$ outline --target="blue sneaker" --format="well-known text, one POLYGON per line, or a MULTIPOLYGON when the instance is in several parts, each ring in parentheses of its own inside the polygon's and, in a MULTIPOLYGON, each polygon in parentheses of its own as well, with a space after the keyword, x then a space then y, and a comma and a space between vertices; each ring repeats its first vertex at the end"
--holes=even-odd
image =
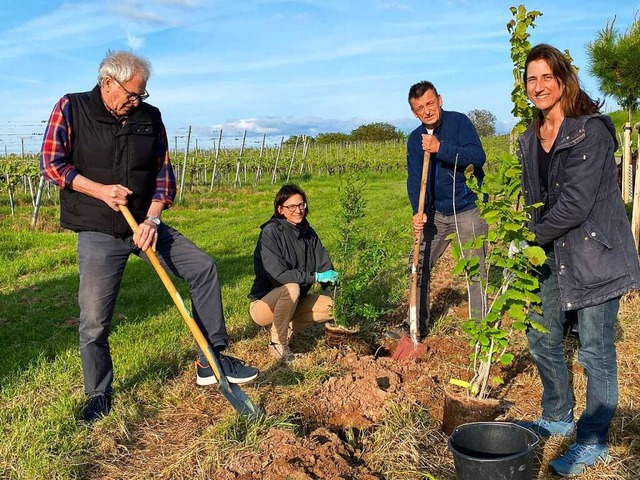
POLYGON ((558 436, 567 437, 571 435, 575 428, 575 424, 573 420, 569 421, 555 421, 547 420, 543 418, 540 418, 530 422, 517 422, 517 424, 533 432, 542 437, 558 436))
POLYGON ((573 443, 565 454, 549 463, 549 469, 561 476, 568 476, 579 475, 585 471, 587 467, 593 466, 599 460, 605 460, 608 453, 608 448, 606 444, 589 444, 573 443))

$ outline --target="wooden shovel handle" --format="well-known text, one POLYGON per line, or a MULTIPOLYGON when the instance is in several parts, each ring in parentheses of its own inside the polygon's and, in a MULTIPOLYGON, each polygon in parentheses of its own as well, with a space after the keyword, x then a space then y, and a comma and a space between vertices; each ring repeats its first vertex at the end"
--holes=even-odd
MULTIPOLYGON (((422 229, 416 235, 413 251, 413 259, 411 275, 410 296, 410 334, 415 347, 418 343, 418 323, 417 300, 417 292, 419 256, 422 237, 422 229)), ((430 164, 430 153, 425 150, 423 160, 423 166, 422 171, 417 215, 422 218, 424 211, 424 206, 426 195, 426 188, 430 164)))
MULTIPOLYGON (((193 318, 186 308, 182 299, 178 291, 158 259, 157 255, 151 247, 144 251, 178 309, 193 336, 204 355, 207 359, 217 380, 220 380, 221 373, 218 369, 219 364, 213 357, 213 353, 210 346, 193 318)), ((138 229, 138 225, 127 206, 120 204, 119 208, 133 232, 136 233, 138 229)))

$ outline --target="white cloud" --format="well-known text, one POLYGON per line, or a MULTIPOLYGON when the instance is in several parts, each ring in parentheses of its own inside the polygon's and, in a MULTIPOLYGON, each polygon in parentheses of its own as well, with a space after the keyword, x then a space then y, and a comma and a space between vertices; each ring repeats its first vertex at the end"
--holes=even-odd
POLYGON ((142 9, 136 0, 125 0, 123 3, 113 4, 111 6, 112 11, 117 15, 127 19, 136 23, 147 23, 153 25, 164 25, 167 23, 166 19, 158 13, 142 9))
POLYGON ((309 116, 289 116, 285 117, 273 116, 264 116, 242 119, 228 120, 222 123, 212 125, 211 129, 217 131, 241 132, 247 129, 248 135, 284 135, 284 136, 305 134, 314 136, 319 133, 328 132, 334 132, 338 131, 347 133, 362 124, 369 122, 354 118, 346 120, 332 119, 309 116))
POLYGON ((130 33, 127 33, 127 43, 129 47, 133 50, 137 50, 141 48, 144 44, 144 37, 142 37, 136 36, 130 33))

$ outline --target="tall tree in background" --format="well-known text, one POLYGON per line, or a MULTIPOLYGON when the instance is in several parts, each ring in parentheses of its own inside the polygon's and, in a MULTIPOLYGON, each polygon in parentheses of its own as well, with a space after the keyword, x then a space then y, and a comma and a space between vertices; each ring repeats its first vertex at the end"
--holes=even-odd
POLYGON ((468 112, 467 115, 476 129, 479 136, 484 137, 495 135, 496 131, 495 127, 496 121, 496 116, 489 111, 484 109, 473 109, 468 112))
POLYGON ((404 134, 391 124, 378 122, 359 126, 351 132, 351 140, 356 141, 378 142, 382 141, 402 139, 404 138, 404 134))
POLYGON ((629 121, 631 123, 633 113, 638 107, 640 96, 640 21, 636 13, 631 26, 623 34, 615 26, 615 18, 606 24, 605 28, 598 32, 595 40, 587 44, 586 49, 590 61, 589 72, 598 79, 600 89, 605 95, 613 97, 621 107, 628 111, 629 121))
POLYGON ((321 133, 317 135, 316 140, 319 144, 339 143, 344 142, 348 142, 351 140, 351 136, 349 134, 338 132, 331 132, 327 133, 321 133))

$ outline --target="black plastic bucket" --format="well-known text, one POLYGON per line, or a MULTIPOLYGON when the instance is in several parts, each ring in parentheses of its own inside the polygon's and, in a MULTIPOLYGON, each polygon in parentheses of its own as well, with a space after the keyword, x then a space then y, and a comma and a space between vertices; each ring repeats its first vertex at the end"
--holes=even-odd
POLYGON ((454 458, 457 480, 532 480, 532 460, 534 447, 540 442, 537 435, 525 428, 510 422, 477 422, 460 425, 456 427, 449 438, 448 447, 453 454, 454 458))

